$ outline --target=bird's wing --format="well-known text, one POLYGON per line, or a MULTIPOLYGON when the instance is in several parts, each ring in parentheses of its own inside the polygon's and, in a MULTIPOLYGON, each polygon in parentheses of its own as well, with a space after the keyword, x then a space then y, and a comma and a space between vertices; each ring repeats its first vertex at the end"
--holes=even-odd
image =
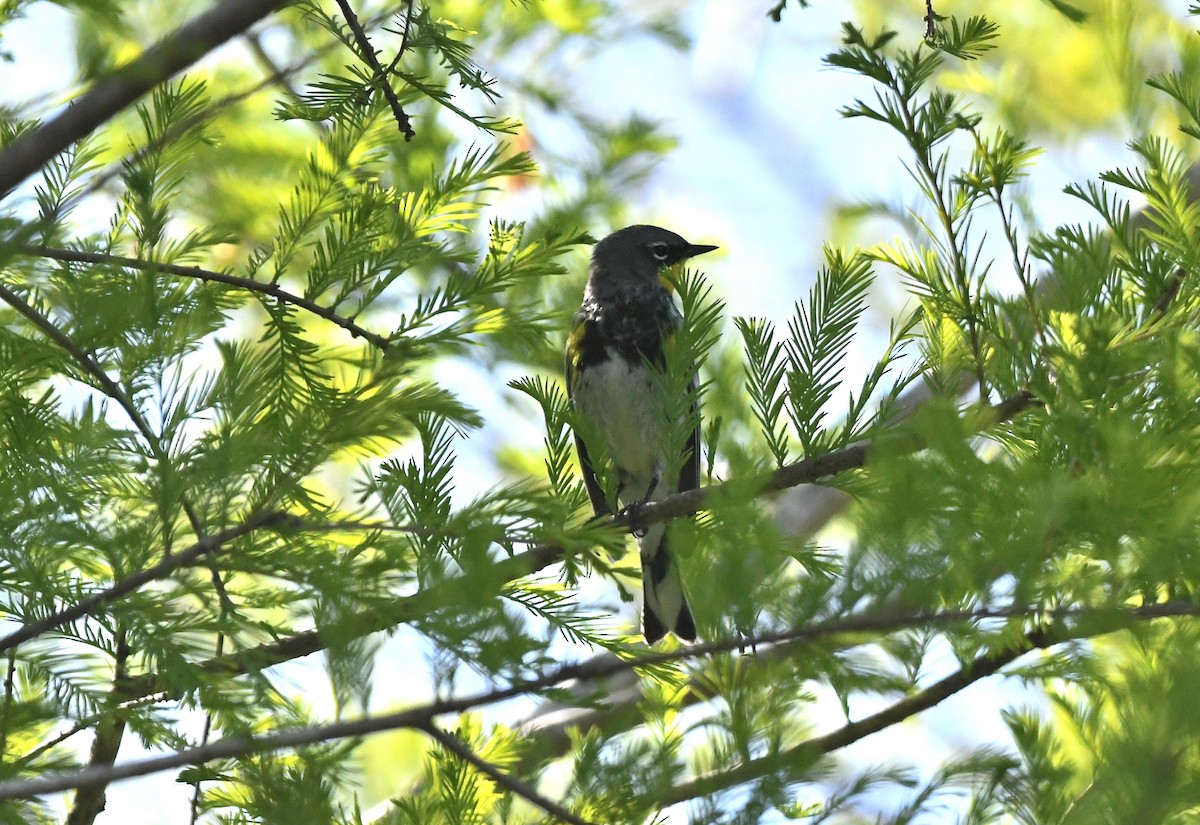
POLYGON ((695 420, 695 427, 689 435, 687 446, 688 453, 681 468, 678 491, 685 491, 700 487, 700 451, 701 429, 700 414, 695 402, 695 395, 697 391, 696 381, 694 380, 689 384, 688 391, 693 400, 689 413, 695 420))
MULTIPOLYGON (((594 471, 590 457, 585 444, 577 430, 574 435, 578 460, 587 492, 596 516, 603 516, 611 514, 611 509, 594 471)), ((568 398, 573 400, 575 386, 578 376, 578 354, 579 340, 574 332, 568 340, 565 359, 565 376, 568 398)))
POLYGON ((608 504, 603 490, 600 485, 591 464, 590 458, 582 440, 576 433, 575 442, 581 470, 585 485, 596 516, 605 516, 611 514, 611 509, 608 504))

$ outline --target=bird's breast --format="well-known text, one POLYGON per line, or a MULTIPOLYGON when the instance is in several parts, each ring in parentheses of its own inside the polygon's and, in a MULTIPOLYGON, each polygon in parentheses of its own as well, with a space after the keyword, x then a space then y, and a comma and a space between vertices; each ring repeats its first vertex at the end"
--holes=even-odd
POLYGON ((661 474, 665 446, 668 441, 664 407, 657 397, 655 377, 643 363, 630 361, 610 346, 604 358, 582 370, 574 392, 574 402, 578 411, 593 432, 602 439, 611 459, 620 471, 631 477, 645 479, 661 474))

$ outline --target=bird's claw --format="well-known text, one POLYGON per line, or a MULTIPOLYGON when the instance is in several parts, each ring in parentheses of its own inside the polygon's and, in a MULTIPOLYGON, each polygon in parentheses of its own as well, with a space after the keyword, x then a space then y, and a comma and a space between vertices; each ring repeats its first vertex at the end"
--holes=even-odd
POLYGON ((641 517, 645 502, 638 501, 631 503, 623 508, 617 513, 617 517, 623 520, 629 526, 631 534, 636 538, 644 538, 648 530, 648 525, 644 524, 641 517))

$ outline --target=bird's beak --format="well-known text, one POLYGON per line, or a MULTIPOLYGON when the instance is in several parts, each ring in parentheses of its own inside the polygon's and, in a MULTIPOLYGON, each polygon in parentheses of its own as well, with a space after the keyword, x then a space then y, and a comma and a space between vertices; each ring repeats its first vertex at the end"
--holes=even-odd
POLYGON ((684 257, 687 258, 692 258, 720 248, 718 246, 712 245, 701 245, 689 244, 686 249, 684 257))

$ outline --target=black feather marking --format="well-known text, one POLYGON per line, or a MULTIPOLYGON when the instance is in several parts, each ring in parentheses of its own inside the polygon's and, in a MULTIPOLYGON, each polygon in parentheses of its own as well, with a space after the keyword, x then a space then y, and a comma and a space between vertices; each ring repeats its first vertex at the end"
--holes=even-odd
POLYGON ((657 584, 664 582, 670 572, 671 560, 664 546, 665 542, 665 534, 662 541, 661 540, 657 550, 649 560, 648 564, 644 566, 645 571, 649 573, 653 582, 657 584))
POLYGON ((685 601, 677 618, 676 624, 673 630, 674 634, 681 640, 689 642, 695 642, 697 638, 697 633, 692 615, 686 601, 685 601))
MULTIPOLYGON (((575 441, 577 455, 586 489, 595 515, 599 517, 611 514, 611 507, 607 501, 603 490, 596 476, 588 451, 581 437, 576 432, 575 441)), ((565 375, 568 399, 572 401, 580 369, 582 348, 589 337, 586 325, 580 325, 568 340, 565 362, 565 375)))
POLYGON ((582 439, 576 434, 575 441, 577 454, 585 486, 596 517, 610 515, 612 511, 607 501, 603 490, 596 476, 588 453, 582 439))
POLYGON ((647 564, 643 563, 643 633, 648 643, 652 644, 663 637, 668 630, 684 641, 694 642, 697 636, 694 620, 687 601, 686 591, 681 588, 681 605, 672 627, 665 627, 660 617, 651 608, 645 593, 666 581, 672 572, 673 560, 667 548, 667 532, 663 533, 657 548, 647 564))
POLYGON ((647 600, 644 595, 642 612, 643 618, 643 634, 648 644, 652 645, 661 639, 666 635, 667 630, 659 620, 658 616, 651 609, 647 600))

